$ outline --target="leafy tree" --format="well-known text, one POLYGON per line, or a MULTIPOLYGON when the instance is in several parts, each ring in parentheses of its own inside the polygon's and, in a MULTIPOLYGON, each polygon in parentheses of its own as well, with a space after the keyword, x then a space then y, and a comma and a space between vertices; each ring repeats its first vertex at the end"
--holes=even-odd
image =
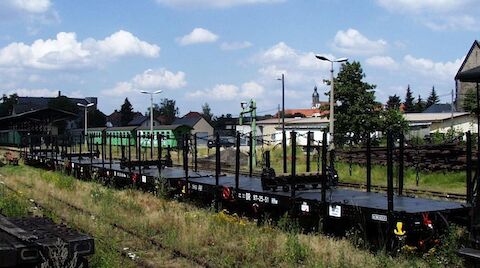
POLYGON ((415 104, 415 112, 423 112, 426 108, 426 104, 421 97, 421 95, 419 95, 418 98, 417 102, 415 104))
POLYGON ((18 95, 15 93, 8 96, 4 94, 3 93, 2 102, 0 105, 0 117, 11 115, 13 110, 14 105, 17 103, 18 99, 18 95))
POLYGON ((48 107, 51 108, 65 111, 73 113, 78 114, 79 110, 79 107, 67 97, 65 96, 58 96, 48 102, 48 107))
POLYGON ((408 123, 405 119, 404 116, 399 110, 395 109, 388 109, 384 111, 383 110, 382 119, 382 130, 385 132, 390 131, 393 133, 394 137, 399 137, 400 133, 405 133, 408 129, 408 123))
POLYGON ((175 119, 179 112, 177 106, 176 108, 176 104, 175 100, 171 100, 167 98, 161 100, 159 111, 161 115, 165 117, 165 124, 171 124, 175 119))
POLYGON ((367 134, 378 128, 380 121, 380 111, 381 104, 375 101, 374 90, 377 86, 363 82, 365 75, 359 62, 355 61, 351 63, 348 62, 343 64, 339 73, 335 81, 335 98, 338 104, 335 108, 335 142, 340 145, 349 140, 353 143, 357 143, 365 139, 367 134))
MULTIPOLYGON (((79 113, 79 107, 67 97, 65 96, 59 96, 50 100, 48 103, 48 107, 51 108, 65 111, 77 114, 79 113)), ((58 132, 60 133, 64 133, 67 125, 67 121, 59 121, 54 123, 54 125, 58 128, 58 132)), ((78 123, 81 121, 77 120, 76 122, 78 123)))
POLYGON ((401 101, 400 97, 395 94, 396 95, 390 96, 389 97, 386 105, 387 107, 387 109, 392 109, 399 110, 401 102, 401 101))
POLYGON ((132 120, 133 120, 134 115, 133 108, 132 104, 129 101, 127 97, 121 107, 120 112, 120 118, 121 126, 125 126, 132 120))
POLYGON ((104 113, 97 109, 93 109, 95 110, 88 111, 88 127, 102 127, 106 125, 106 116, 104 113))
POLYGON ((211 108, 210 108, 208 103, 204 103, 206 104, 202 105, 202 115, 205 119, 207 121, 210 123, 212 122, 213 117, 213 113, 211 112, 211 108))
POLYGON ((408 85, 405 99, 404 106, 404 112, 408 113, 411 112, 415 112, 414 102, 414 98, 412 94, 412 92, 410 88, 410 85, 408 85))
POLYGON ((471 88, 467 90, 463 99, 463 103, 462 106, 465 111, 470 112, 477 112, 476 110, 477 106, 476 99, 477 98, 476 93, 474 89, 471 88))
POLYGON ((434 87, 433 86, 430 94, 428 98, 427 99, 426 106, 427 108, 439 102, 439 99, 437 95, 434 87))

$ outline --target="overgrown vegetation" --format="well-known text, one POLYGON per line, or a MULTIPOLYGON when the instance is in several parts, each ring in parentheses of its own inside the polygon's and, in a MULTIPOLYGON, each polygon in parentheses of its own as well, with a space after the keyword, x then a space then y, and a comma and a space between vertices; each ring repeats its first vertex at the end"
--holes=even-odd
POLYGON ((260 227, 255 222, 224 212, 218 213, 198 208, 188 204, 156 197, 150 194, 131 190, 121 190, 108 189, 95 183, 72 180, 72 186, 65 187, 55 182, 55 173, 24 166, 14 167, 7 166, 0 169, 6 183, 55 211, 59 215, 68 219, 71 225, 92 234, 96 240, 96 253, 91 262, 93 267, 125 267, 134 266, 133 262, 126 261, 118 251, 126 248, 140 258, 161 266, 192 266, 191 262, 173 256, 170 250, 178 250, 190 256, 204 260, 215 267, 236 266, 270 267, 274 266, 341 267, 383 267, 387 266, 410 267, 426 267, 430 265, 429 260, 413 256, 390 257, 382 253, 373 254, 367 250, 357 248, 347 239, 329 238, 319 234, 301 235, 296 221, 284 216, 276 226, 272 225, 267 221, 260 227), (116 223, 140 234, 160 242, 168 249, 166 252, 154 247, 150 244, 112 228, 106 223, 116 223), (82 209, 95 216, 82 214, 55 200, 60 199, 82 209))

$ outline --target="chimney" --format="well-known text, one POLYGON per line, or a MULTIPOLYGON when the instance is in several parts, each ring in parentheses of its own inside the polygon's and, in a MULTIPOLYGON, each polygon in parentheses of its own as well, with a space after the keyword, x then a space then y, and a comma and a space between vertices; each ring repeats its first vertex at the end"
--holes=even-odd
POLYGON ((61 95, 61 91, 59 89, 58 93, 58 97, 62 96, 61 95))

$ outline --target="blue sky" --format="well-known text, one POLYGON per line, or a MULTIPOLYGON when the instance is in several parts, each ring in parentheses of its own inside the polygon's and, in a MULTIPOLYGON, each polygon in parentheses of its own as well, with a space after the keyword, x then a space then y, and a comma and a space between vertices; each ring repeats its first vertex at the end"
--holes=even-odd
POLYGON ((260 112, 274 114, 281 99, 281 83, 276 80, 284 72, 286 79, 286 108, 309 108, 313 88, 316 84, 322 94, 328 88, 321 82, 329 77, 329 65, 314 59, 315 52, 330 57, 347 57, 362 64, 368 82, 377 85, 377 99, 382 102, 395 93, 403 98, 408 83, 416 96, 420 93, 425 100, 433 85, 443 101, 450 101, 449 93, 455 87, 454 76, 470 46, 479 35, 478 20, 480 9, 475 0, 375 0, 368 1, 320 0, 118 0, 114 1, 102 0, 63 1, 57 0, 1 0, 0 9, 0 93, 5 94, 16 92, 25 96, 55 96, 60 89, 64 95, 79 97, 98 96, 100 109, 107 114, 120 107, 125 97, 129 97, 137 111, 146 112, 150 100, 138 90, 164 90, 156 99, 167 98, 175 99, 182 115, 190 111, 200 111, 203 103, 208 102, 216 116, 225 113, 239 114, 241 100, 256 98, 260 112))

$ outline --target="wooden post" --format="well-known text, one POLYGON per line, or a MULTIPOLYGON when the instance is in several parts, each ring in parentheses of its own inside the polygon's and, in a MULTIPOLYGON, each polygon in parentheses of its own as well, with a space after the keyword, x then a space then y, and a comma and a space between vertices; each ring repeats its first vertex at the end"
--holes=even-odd
POLYGON ((366 177, 367 183, 367 192, 370 192, 371 190, 371 170, 372 166, 371 161, 371 140, 370 133, 368 133, 367 139, 366 158, 366 173, 367 179, 366 177))
POLYGON ((296 183, 295 185, 296 175, 296 132, 294 131, 292 131, 290 135, 291 139, 292 150, 291 151, 292 154, 291 159, 292 157, 291 164, 291 197, 293 198, 295 197, 296 183))
POLYGON ((238 132, 236 132, 236 146, 235 165, 235 187, 238 191, 239 186, 239 182, 240 166, 240 133, 238 132))
POLYGON ((311 137, 312 132, 310 131, 308 131, 307 134, 307 138, 306 151, 307 149, 306 156, 306 172, 310 172, 311 167, 310 166, 310 159, 311 143, 312 137, 311 137))
POLYGON ((467 185, 466 194, 466 201, 468 204, 472 204, 473 198, 473 191, 472 170, 472 138, 471 133, 469 130, 466 134, 466 187, 467 185))
POLYGON ((398 195, 402 195, 403 194, 404 180, 404 137, 403 132, 401 135, 400 133, 399 144, 399 154, 398 179, 398 195))

